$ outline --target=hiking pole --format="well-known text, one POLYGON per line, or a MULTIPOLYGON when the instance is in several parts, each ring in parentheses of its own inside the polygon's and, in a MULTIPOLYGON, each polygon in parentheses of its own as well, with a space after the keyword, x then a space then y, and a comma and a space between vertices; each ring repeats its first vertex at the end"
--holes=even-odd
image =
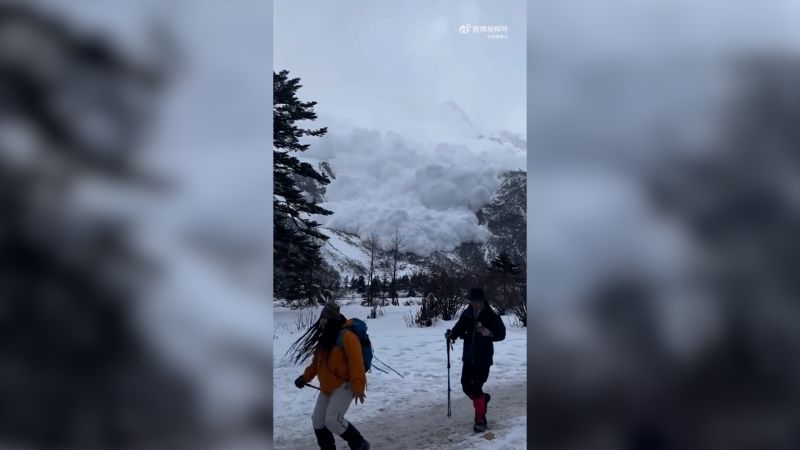
POLYGON ((376 357, 373 356, 373 358, 391 370, 402 378, 404 379, 405 377, 397 371, 387 364, 381 360, 376 357))
POLYGON ((314 385, 308 383, 304 383, 304 385, 315 389, 318 390, 320 390, 320 388, 314 385))
POLYGON ((390 374, 388 372, 378 367, 373 364, 372 367, 373 368, 377 370, 386 374, 390 374))
POLYGON ((451 344, 450 339, 446 337, 447 355, 448 382, 448 389, 447 417, 450 418, 451 416, 451 396, 450 373, 450 350, 451 344))

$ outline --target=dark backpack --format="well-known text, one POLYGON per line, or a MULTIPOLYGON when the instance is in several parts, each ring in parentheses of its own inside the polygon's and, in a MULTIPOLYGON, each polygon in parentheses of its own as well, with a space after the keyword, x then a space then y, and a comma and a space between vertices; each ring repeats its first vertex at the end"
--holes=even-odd
MULTIPOLYGON (((370 371, 373 357, 373 351, 369 337, 367 333, 367 325, 364 321, 354 318, 351 321, 351 326, 347 328, 356 334, 361 345, 362 351, 362 355, 365 371, 370 371)), ((337 339, 337 344, 343 351, 342 335, 341 332, 337 339)))

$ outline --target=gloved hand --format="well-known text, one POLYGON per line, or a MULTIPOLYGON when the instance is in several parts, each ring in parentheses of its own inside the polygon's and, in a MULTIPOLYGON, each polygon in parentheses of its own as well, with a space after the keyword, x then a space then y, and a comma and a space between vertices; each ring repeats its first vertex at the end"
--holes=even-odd
POLYGON ((445 336, 447 340, 451 341, 455 341, 456 339, 453 337, 451 329, 447 329, 445 333, 445 336))
POLYGON ((305 382, 302 376, 299 376, 294 382, 294 383, 297 388, 302 388, 305 386, 305 382))

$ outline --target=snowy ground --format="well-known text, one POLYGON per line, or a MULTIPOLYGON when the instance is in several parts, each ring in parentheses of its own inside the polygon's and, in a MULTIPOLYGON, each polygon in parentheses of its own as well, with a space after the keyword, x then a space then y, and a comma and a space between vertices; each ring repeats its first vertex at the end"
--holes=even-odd
MULTIPOLYGON (((446 354, 443 336, 446 329, 454 326, 454 321, 441 321, 431 328, 408 328, 402 316, 419 307, 415 306, 388 306, 384 308, 385 316, 367 320, 371 340, 377 357, 403 374, 404 379, 393 373, 387 374, 373 370, 368 376, 366 404, 352 405, 347 415, 376 449, 526 449, 526 328, 510 327, 510 317, 503 317, 507 327, 507 339, 495 345, 495 363, 484 389, 493 395, 488 409, 489 434, 472 432, 473 407, 462 391, 459 382, 461 367, 460 357, 463 343, 459 342, 451 354, 452 418, 446 418, 447 392, 446 354)), ((286 350, 299 335, 296 323, 298 315, 312 314, 312 310, 300 311, 276 306, 274 313, 274 448, 282 450, 317 448, 309 418, 318 392, 309 388, 298 390, 292 383, 304 368, 292 365, 285 356, 286 350)), ((346 317, 366 318, 369 308, 354 304, 341 307, 346 317)), ((346 448, 345 442, 337 438, 338 448, 346 448)), ((313 312, 314 319, 320 313, 317 307, 313 312)))

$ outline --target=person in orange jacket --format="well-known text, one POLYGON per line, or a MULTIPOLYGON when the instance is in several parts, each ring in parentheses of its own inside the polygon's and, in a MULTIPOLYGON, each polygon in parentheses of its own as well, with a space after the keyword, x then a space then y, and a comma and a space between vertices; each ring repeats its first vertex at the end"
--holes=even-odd
POLYGON ((319 381, 320 392, 312 416, 312 423, 318 444, 322 450, 336 450, 334 433, 339 435, 347 442, 350 449, 359 450, 368 450, 370 445, 353 425, 344 417, 352 401, 364 403, 365 397, 366 376, 361 347, 358 336, 349 329, 350 323, 339 311, 339 306, 334 303, 327 303, 324 308, 317 323, 295 342, 294 348, 298 350, 296 359, 304 360, 313 352, 313 358, 310 364, 294 382, 297 387, 302 388, 316 377, 319 381))

